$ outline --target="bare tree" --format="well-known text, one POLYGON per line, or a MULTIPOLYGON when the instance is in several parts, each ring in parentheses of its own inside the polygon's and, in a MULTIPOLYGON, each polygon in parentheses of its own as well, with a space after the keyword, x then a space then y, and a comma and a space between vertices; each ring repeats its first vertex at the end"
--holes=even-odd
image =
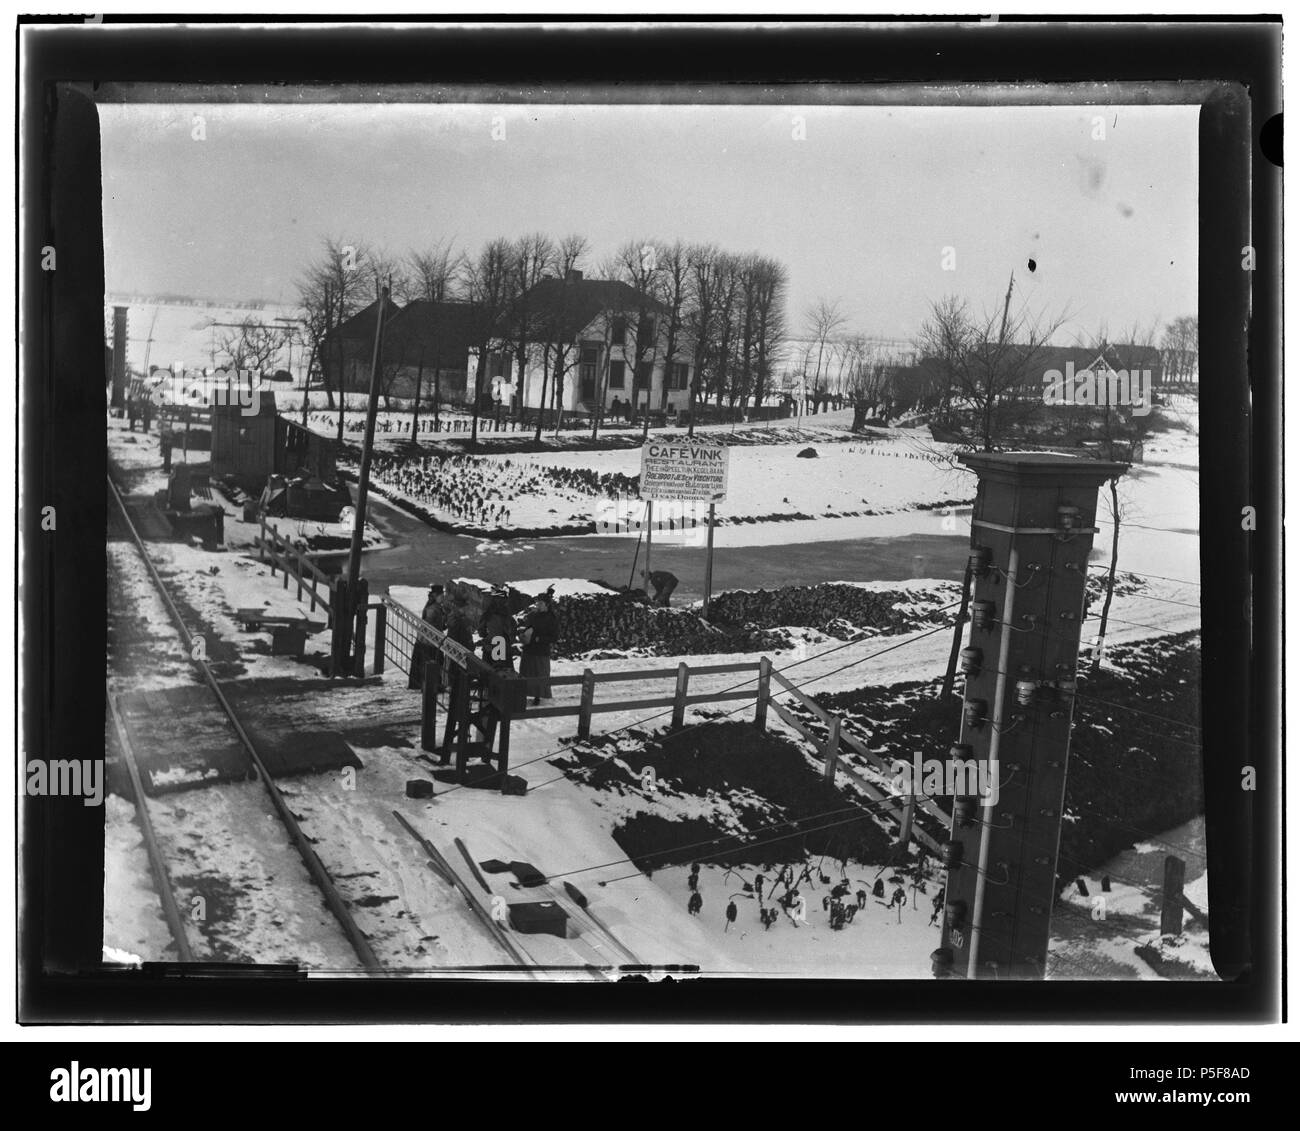
POLYGON ((410 298, 431 302, 442 302, 450 299, 462 266, 462 254, 455 251, 451 240, 437 242, 424 251, 411 252, 408 256, 406 273, 411 291, 410 298))
POLYGON ((847 319, 844 315, 839 300, 829 300, 823 296, 805 311, 805 326, 817 349, 813 381, 814 403, 819 411, 824 392, 823 363, 829 350, 831 339, 847 325, 847 319))
POLYGON ((286 345, 286 335, 283 327, 268 325, 250 317, 244 317, 237 326, 228 328, 217 344, 218 355, 226 360, 223 367, 240 372, 247 371, 258 377, 262 376, 286 345))
POLYGON ((751 275, 752 294, 745 302, 753 304, 753 341, 755 352, 752 378, 753 404, 755 411, 759 409, 771 385, 772 370, 786 335, 785 297, 788 284, 788 273, 784 265, 770 258, 760 257, 755 262, 751 275))
POLYGON ((540 443, 547 402, 549 381, 557 431, 559 427, 564 379, 573 362, 577 330, 574 317, 576 289, 574 275, 588 253, 588 243, 584 237, 572 234, 561 238, 553 249, 549 265, 556 278, 547 295, 547 302, 538 312, 538 322, 541 338, 543 365, 543 377, 535 436, 535 441, 540 443))
POLYGON ((741 274, 739 262, 736 256, 726 253, 719 253, 716 266, 716 316, 714 322, 714 336, 709 345, 709 353, 713 360, 710 374, 713 392, 716 396, 718 406, 722 406, 732 386, 736 344, 739 333, 738 309, 740 292, 741 274))
POLYGON ((487 382, 492 347, 504 339, 508 317, 515 300, 512 247, 508 240, 498 238, 488 242, 476 257, 465 264, 462 273, 464 293, 472 311, 470 315, 477 354, 473 391, 471 445, 477 442, 482 394, 487 382))
POLYGON ((691 286, 691 262, 688 248, 679 240, 660 245, 659 256, 658 299, 667 312, 663 320, 664 378, 661 388, 660 411, 666 413, 669 394, 687 320, 687 308, 691 286))
POLYGON ((517 403, 523 410, 527 365, 533 355, 541 329, 538 313, 529 306, 533 290, 542 280, 555 257, 556 249, 550 238, 542 233, 534 233, 515 240, 511 246, 511 288, 515 296, 514 306, 509 319, 511 343, 517 367, 516 388, 517 403))
POLYGON ((966 303, 951 296, 935 303, 919 337, 923 353, 938 360, 946 384, 939 414, 942 423, 987 452, 1006 440, 1016 426, 1036 416, 1041 407, 1041 371, 1050 339, 1065 321, 1064 313, 1054 318, 1032 315, 1023 310, 1013 316, 1010 311, 1011 287, 1001 310, 979 317, 972 316, 966 303))
POLYGON ((605 376, 606 387, 600 390, 593 422, 593 439, 597 423, 603 414, 611 349, 616 325, 621 327, 621 353, 630 375, 631 397, 634 408, 640 404, 639 394, 643 385, 646 397, 642 433, 648 436, 654 367, 662 330, 660 304, 654 295, 660 290, 663 271, 658 248, 645 240, 633 240, 621 245, 609 267, 607 275, 626 284, 627 289, 620 293, 606 313, 607 333, 605 376))
POLYGON ((325 238, 317 258, 308 265, 298 280, 299 299, 312 358, 320 367, 329 407, 334 408, 332 385, 329 374, 331 360, 335 362, 334 378, 339 391, 337 437, 342 441, 346 403, 344 376, 346 365, 345 343, 337 330, 350 318, 372 301, 373 275, 370 269, 371 252, 367 244, 359 241, 351 242, 338 238, 325 238))
POLYGON ((1163 371, 1166 379, 1177 382, 1189 381, 1197 370, 1199 353, 1198 324, 1195 316, 1184 316, 1175 319, 1166 326, 1161 342, 1163 371))
POLYGON ((688 435, 694 435, 697 397, 706 392, 705 371, 719 316, 720 262, 723 255, 713 244, 695 244, 688 248, 686 254, 689 273, 689 292, 684 322, 687 333, 694 341, 693 374, 688 396, 688 435))

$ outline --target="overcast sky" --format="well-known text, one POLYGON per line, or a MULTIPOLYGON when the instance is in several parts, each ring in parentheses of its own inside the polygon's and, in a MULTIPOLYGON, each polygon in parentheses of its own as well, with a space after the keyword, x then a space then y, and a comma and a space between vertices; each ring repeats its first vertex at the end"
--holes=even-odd
POLYGON ((999 310, 1013 268, 1017 309, 1071 314, 1057 342, 1195 313, 1197 276, 1196 107, 937 108, 646 106, 127 106, 102 107, 107 290, 146 294, 167 291, 212 298, 293 301, 295 277, 326 235, 368 242, 399 254, 449 237, 471 252, 495 236, 581 233, 592 242, 589 272, 623 240, 709 240, 733 251, 759 251, 785 263, 790 273, 789 313, 797 331, 806 308, 821 296, 840 300, 854 330, 886 337, 911 338, 932 301, 952 292, 982 310, 999 310), (203 114, 205 140, 194 140, 195 114, 203 114), (493 116, 503 118, 505 138, 493 140, 493 116), (956 270, 944 270, 944 248, 954 248, 956 270), (1105 139, 1093 137, 1104 112, 1105 139))

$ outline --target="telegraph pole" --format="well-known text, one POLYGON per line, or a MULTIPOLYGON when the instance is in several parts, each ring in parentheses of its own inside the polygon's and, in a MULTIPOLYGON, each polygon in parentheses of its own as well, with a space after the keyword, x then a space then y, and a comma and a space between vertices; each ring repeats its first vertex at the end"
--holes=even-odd
POLYGON ((978 452, 958 456, 981 479, 972 526, 971 574, 974 580, 968 646, 962 654, 966 679, 961 730, 949 758, 979 767, 983 791, 973 788, 969 775, 954 801, 950 838, 944 853, 948 881, 941 944, 932 957, 936 975, 972 978, 1043 978, 1056 877, 1086 576, 1100 485, 1126 471, 1128 465, 1052 454, 978 452))
POLYGON ((366 516, 370 469, 380 388, 380 357, 385 305, 388 299, 388 290, 377 284, 376 322, 372 355, 369 396, 355 508, 355 522, 350 549, 344 597, 335 613, 335 632, 332 671, 336 675, 349 670, 353 621, 364 600, 361 594, 360 566, 366 516))

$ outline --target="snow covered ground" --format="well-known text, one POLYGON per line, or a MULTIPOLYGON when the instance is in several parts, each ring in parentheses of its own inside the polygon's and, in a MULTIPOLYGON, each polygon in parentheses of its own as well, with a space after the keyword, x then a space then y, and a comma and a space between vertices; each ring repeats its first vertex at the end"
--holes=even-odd
MULTIPOLYGON (((574 730, 573 718, 520 720, 512 731, 512 769, 531 784, 526 798, 442 785, 432 802, 405 798, 404 783, 431 770, 419 749, 418 706, 402 672, 388 671, 380 685, 320 695, 303 725, 343 732, 365 765, 351 790, 334 774, 294 779, 285 789, 332 875, 338 878, 386 965, 432 970, 501 960, 492 943, 428 866, 421 848, 391 815, 395 808, 444 850, 460 835, 476 858, 525 859, 552 876, 568 874, 618 936, 648 963, 697 965, 704 971, 813 976, 926 977, 939 928, 930 926, 932 884, 898 912, 869 902, 851 926, 831 932, 818 897, 799 926, 785 919, 765 930, 752 900, 739 895, 737 923, 727 929, 724 907, 739 888, 738 877, 706 862, 701 872, 702 913, 688 916, 685 869, 664 869, 647 878, 626 860, 612 836, 621 814, 551 765, 574 730), (388 697, 394 720, 383 735, 355 731, 355 709, 361 695, 388 697)), ((274 961, 292 957, 322 969, 354 963, 283 841, 255 782, 175 794, 156 808, 167 850, 185 869, 187 897, 198 893, 233 917, 193 936, 205 954, 274 961)), ((972 496, 969 474, 915 454, 905 437, 888 446, 851 441, 819 446, 819 459, 799 459, 795 442, 732 448, 733 516, 895 510, 893 514, 723 525, 717 544, 743 546, 882 534, 941 533, 966 538, 970 512, 916 511, 920 504, 972 496)), ((1113 644, 1199 628, 1199 549, 1194 434, 1173 433, 1148 446, 1148 461, 1124 479, 1119 569, 1155 574, 1145 591, 1114 599, 1109 637, 1113 644)), ((1135 950, 1158 930, 1153 898, 1167 841, 1187 855, 1189 900, 1205 908, 1203 848, 1195 823, 1163 833, 1086 877, 1090 898, 1070 894, 1054 923, 1050 977, 1158 977, 1135 950), (1105 919, 1092 918, 1102 873, 1112 876, 1105 919)), ((269 654, 267 633, 242 633, 233 613, 246 605, 303 615, 307 607, 247 553, 252 527, 227 507, 227 550, 216 553, 174 543, 152 543, 149 549, 199 625, 229 650, 218 657, 238 679, 318 678, 316 667, 269 654)), ((851 642, 817 639, 772 657, 814 694, 929 679, 946 661, 951 636, 941 632, 851 642)), ((174 686, 194 681, 177 637, 129 543, 109 543, 108 565, 134 633, 112 659, 111 690, 174 686)), ((144 859, 133 805, 113 796, 108 807, 105 944, 149 959, 168 956, 168 940, 144 859)), ((112 422, 112 454, 139 492, 162 488, 155 438, 129 435, 112 422)), ((637 452, 633 450, 548 454, 548 464, 636 474, 637 452)), ((1203 929, 1191 920, 1180 943, 1154 941, 1161 956, 1208 976, 1203 929)), ((667 726, 667 710, 597 715, 596 731, 667 726)), ((639 699, 671 692, 670 679, 599 686, 597 694, 639 699)), ((544 936, 529 936, 540 962, 574 962, 573 948, 544 936)), ((568 595, 600 590, 581 579, 554 577, 517 583, 529 593, 551 584, 568 595)), ((693 707, 686 718, 747 717, 752 702, 693 707)), ((653 666, 756 661, 755 654, 655 658, 653 666)), ((693 677, 691 692, 734 688, 745 674, 693 677)), ((1094 573, 1109 559, 1109 530, 1103 505, 1093 555, 1094 573)), ((645 669, 644 656, 600 661, 604 672, 645 669)), ((392 596, 419 612, 425 591, 395 587, 392 596)), ((556 704, 577 703, 578 688, 557 688, 556 704)), ((581 661, 555 661, 555 674, 580 673, 581 661)), ((849 868, 855 885, 876 870, 849 868)), ((911 582, 923 597, 931 583, 911 582)))
POLYGON ((1053 942, 1050 953, 1057 961, 1051 977, 1077 979, 1121 977, 1153 980, 1165 977, 1216 978, 1209 954, 1209 930, 1205 922, 1185 912, 1181 936, 1161 938, 1159 930, 1164 864, 1167 855, 1182 857, 1186 865, 1184 895, 1203 914, 1209 909, 1203 818, 1197 818, 1177 828, 1161 832, 1158 838, 1144 840, 1081 877, 1089 894, 1082 894, 1073 883, 1064 893, 1053 916, 1053 942), (1154 947, 1161 959, 1180 968, 1171 973, 1159 973, 1137 952, 1144 947, 1154 947), (1102 877, 1109 877, 1110 892, 1102 891, 1102 877))

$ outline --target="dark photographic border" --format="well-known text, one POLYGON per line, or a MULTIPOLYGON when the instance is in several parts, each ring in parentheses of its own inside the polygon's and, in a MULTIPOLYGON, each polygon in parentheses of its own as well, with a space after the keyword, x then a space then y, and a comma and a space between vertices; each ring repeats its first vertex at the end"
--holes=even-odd
MULTIPOLYGON (((123 83, 210 84, 213 98, 242 85, 438 83, 482 87, 484 75, 512 77, 502 99, 526 100, 536 86, 573 98, 598 85, 649 88, 671 98, 720 83, 744 94, 792 84, 857 84, 995 84, 993 102, 1013 83, 1131 83, 1150 88, 1149 101, 1199 101, 1199 306, 1202 382, 1201 497, 1204 761, 1212 952, 1221 983, 1109 982, 990 983, 765 980, 758 995, 747 979, 625 982, 616 987, 459 983, 438 979, 348 979, 188 976, 181 971, 117 972, 101 970, 103 810, 70 798, 21 800, 19 1018, 22 1022, 416 1021, 691 1022, 1260 1021, 1279 1016, 1282 973, 1281 773, 1280 20, 1270 19, 1159 23, 1016 18, 963 26, 917 18, 888 25, 724 22, 654 27, 576 24, 549 18, 471 27, 453 17, 441 25, 309 27, 286 22, 236 29, 241 17, 106 16, 93 27, 51 17, 19 18, 19 157, 18 370, 23 387, 18 599, 25 626, 19 755, 99 756, 104 738, 105 587, 101 568, 106 520, 102 388, 84 375, 102 371, 103 256, 97 100, 118 97, 123 83), (57 506, 57 532, 41 532, 41 507, 57 506), (41 271, 40 247, 58 248, 58 270, 41 271), (1240 789, 1244 764, 1258 768, 1257 791, 1240 789), (1257 507, 1257 530, 1242 530, 1242 507, 1257 507), (1256 248, 1258 270, 1241 270, 1246 244, 1256 248), (1183 84, 1172 98, 1155 83, 1183 84)), ((1098 101, 1133 101, 1128 89, 1098 101)))

